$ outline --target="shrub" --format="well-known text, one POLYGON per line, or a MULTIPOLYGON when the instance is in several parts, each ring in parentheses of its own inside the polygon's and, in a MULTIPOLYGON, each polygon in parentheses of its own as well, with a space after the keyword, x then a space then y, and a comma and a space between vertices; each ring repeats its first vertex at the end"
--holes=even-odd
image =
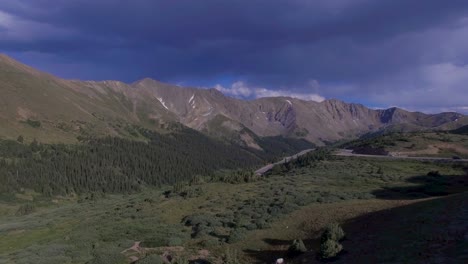
POLYGON ((136 262, 136 264, 162 264, 164 263, 162 259, 159 255, 149 255, 144 258, 136 262))
POLYGON ((202 225, 199 225, 192 227, 192 230, 191 237, 196 239, 201 238, 207 236, 214 231, 214 229, 213 227, 209 227, 202 225))
POLYGON ((330 223, 325 229, 321 237, 320 257, 324 259, 335 257, 342 249, 342 245, 338 242, 345 237, 345 233, 338 223, 330 223))
POLYGON ((345 234, 343 230, 338 223, 332 223, 328 225, 327 225, 321 237, 321 241, 324 242, 328 240, 332 240, 338 242, 344 238, 345 234))
POLYGON ((182 239, 178 237, 171 237, 167 239, 167 242, 168 246, 181 246, 183 243, 182 239))
POLYGON ((224 262, 222 263, 229 264, 237 264, 242 263, 239 261, 238 254, 237 250, 228 248, 226 251, 224 258, 224 262))
POLYGON ((342 250, 342 245, 340 244, 336 241, 331 239, 327 239, 327 240, 322 242, 320 248, 320 257, 324 259, 326 259, 334 257, 342 250))
POLYGON ((256 230, 257 229, 257 225, 253 223, 249 224, 248 224, 244 227, 248 230, 256 230))
POLYGON ((222 223, 212 215, 206 214, 196 214, 188 216, 187 216, 181 221, 187 226, 195 226, 199 225, 216 227, 221 226, 222 226, 222 223))
POLYGON ((124 255, 119 252, 110 252, 102 251, 94 254, 94 258, 90 261, 85 264, 123 264, 127 263, 127 260, 124 255))
POLYGON ((256 220, 255 219, 256 229, 263 229, 267 228, 271 226, 265 219, 261 218, 256 220))
POLYGON ((21 205, 18 209, 16 213, 17 216, 22 216, 30 214, 34 212, 35 211, 35 207, 31 204, 27 203, 28 204, 21 205))
POLYGON ((167 241, 165 238, 161 237, 152 237, 150 238, 146 239, 140 243, 142 247, 153 248, 158 247, 167 246, 167 241))
POLYGON ((35 128, 39 128, 41 126, 41 122, 37 120, 27 119, 26 123, 32 127, 35 128))
POLYGON ((188 264, 192 263, 188 260, 188 258, 184 256, 182 256, 178 257, 177 259, 175 259, 173 263, 176 264, 188 264))
POLYGON ((244 229, 240 228, 239 228, 232 230, 227 242, 231 244, 234 243, 241 241, 245 236, 246 233, 244 229))
POLYGON ((211 247, 218 246, 219 244, 219 243, 218 239, 216 239, 208 238, 200 242, 200 245, 203 247, 211 247))
POLYGON ((301 239, 297 239, 296 241, 295 239, 288 249, 288 255, 291 256, 296 256, 304 253, 308 250, 307 249, 301 239))

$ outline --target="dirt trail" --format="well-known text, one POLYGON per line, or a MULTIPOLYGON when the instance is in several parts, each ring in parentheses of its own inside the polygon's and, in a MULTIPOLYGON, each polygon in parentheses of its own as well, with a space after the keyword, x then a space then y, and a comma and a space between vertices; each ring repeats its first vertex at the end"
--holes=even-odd
POLYGON ((129 248, 122 251, 121 253, 124 254, 130 251, 134 251, 138 253, 142 252, 141 251, 140 244, 141 243, 140 241, 136 241, 133 246, 129 248))

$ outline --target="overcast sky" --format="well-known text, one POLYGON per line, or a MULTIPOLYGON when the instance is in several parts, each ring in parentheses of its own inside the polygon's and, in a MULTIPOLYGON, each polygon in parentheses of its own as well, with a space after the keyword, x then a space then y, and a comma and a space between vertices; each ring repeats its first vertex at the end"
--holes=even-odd
POLYGON ((311 100, 335 98, 350 102, 362 103, 371 107, 399 106, 407 109, 428 112, 449 111, 468 112, 468 1, 464 0, 236 0, 229 1, 207 0, 0 0, 0 51, 32 66, 64 78, 101 80, 112 79, 130 82, 147 77, 186 86, 215 87, 228 95, 246 98, 285 95, 311 100))

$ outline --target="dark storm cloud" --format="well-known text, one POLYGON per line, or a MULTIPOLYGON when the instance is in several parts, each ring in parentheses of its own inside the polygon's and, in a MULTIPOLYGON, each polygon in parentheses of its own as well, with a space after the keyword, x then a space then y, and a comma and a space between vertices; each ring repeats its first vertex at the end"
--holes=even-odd
MULTIPOLYGON (((468 2, 460 0, 443 1, 439 0, 332 0, 314 1, 300 0, 278 1, 267 0, 205 1, 135 0, 131 1, 89 0, 3 0, 0 4, 0 49, 23 57, 32 53, 47 54, 49 59, 74 66, 73 76, 41 61, 31 61, 56 73, 75 78, 109 78, 130 81, 147 76, 167 81, 183 81, 188 84, 192 82, 213 85, 228 78, 234 82, 242 81, 244 89, 269 89, 301 93, 314 92, 328 97, 349 98, 379 105, 399 105, 418 109, 464 107, 468 105, 468 97, 455 99, 444 97, 444 101, 432 99, 429 91, 435 91, 433 95, 452 94, 463 89, 460 85, 468 58, 466 45, 468 41, 468 2), (447 70, 461 72, 450 80, 433 77, 438 75, 445 76, 447 70), (427 91, 428 98, 419 98, 427 91), (398 100, 404 93, 406 100, 398 100), (321 84, 310 86, 311 82, 321 84)), ((228 86, 224 83, 226 93, 240 85, 228 86)))

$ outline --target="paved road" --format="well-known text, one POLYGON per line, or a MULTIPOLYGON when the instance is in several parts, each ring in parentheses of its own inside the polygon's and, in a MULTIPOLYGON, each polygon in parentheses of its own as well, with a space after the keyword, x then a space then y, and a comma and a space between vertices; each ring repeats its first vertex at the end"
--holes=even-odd
POLYGON ((410 159, 424 161, 443 161, 464 162, 468 162, 468 159, 457 159, 441 157, 422 157, 404 156, 400 156, 380 155, 376 155, 358 154, 352 153, 352 150, 344 149, 340 149, 334 154, 337 156, 341 156, 362 157, 380 158, 391 159, 410 159))
POLYGON ((275 163, 269 164, 261 168, 256 171, 255 172, 256 175, 262 175, 272 169, 275 165, 284 164, 284 163, 303 155, 315 149, 306 149, 294 155, 287 157, 284 158, 280 161, 275 163))

